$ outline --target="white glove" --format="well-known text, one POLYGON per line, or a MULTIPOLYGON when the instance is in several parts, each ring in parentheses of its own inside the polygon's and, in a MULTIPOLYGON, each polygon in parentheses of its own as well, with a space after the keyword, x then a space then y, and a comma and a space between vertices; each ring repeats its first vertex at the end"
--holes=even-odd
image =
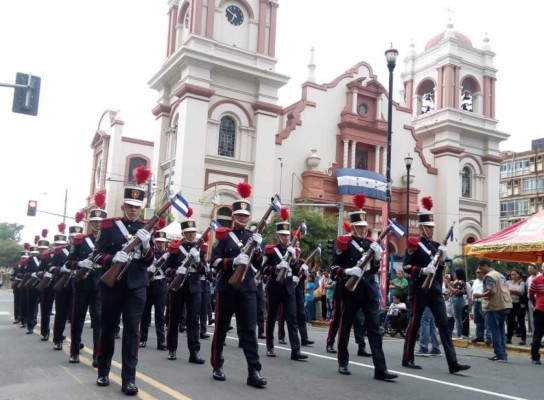
POLYGON ((292 279, 295 284, 297 284, 299 282, 299 278, 297 276, 293 276, 292 279))
POLYGON ((208 264, 205 264, 205 268, 204 271, 205 275, 207 275, 211 272, 210 268, 208 264))
POLYGON ((51 278, 53 275, 51 273, 47 272, 45 272, 44 277, 45 278, 51 278))
POLYGON ((36 272, 33 272, 31 275, 32 278, 37 278, 37 276, 36 272))
POLYGON ((128 260, 128 254, 122 250, 117 252, 112 260, 113 263, 118 263, 116 262, 122 263, 126 263, 128 260))
POLYGON ((63 273, 67 273, 71 272, 70 268, 69 270, 64 264, 60 269, 60 272, 63 273))
POLYGON ((235 266, 238 265, 248 265, 249 263, 249 256, 246 254, 241 253, 233 259, 233 263, 235 266))
POLYGON ((447 256, 447 247, 444 245, 440 245, 438 249, 441 253, 440 262, 444 262, 446 260, 447 256))
POLYGON ((308 264, 307 266, 304 262, 304 264, 302 264, 301 268, 303 271, 305 276, 307 277, 309 274, 309 269, 308 264))
POLYGON ((358 278, 360 278, 361 277, 363 272, 361 268, 357 267, 351 267, 353 268, 348 268, 344 270, 344 273, 349 276, 354 276, 358 278))
POLYGON ((284 269, 288 269, 289 267, 288 263, 285 261, 281 261, 278 265, 277 263, 276 269, 279 270, 284 269))
POLYGON ((297 258, 296 253, 296 251, 294 247, 290 246, 287 247, 287 252, 291 255, 291 259, 294 260, 297 258))
POLYGON ((372 242, 370 246, 370 249, 373 250, 374 254, 374 260, 376 261, 380 261, 382 252, 382 249, 380 245, 376 242, 372 242))
POLYGON ((200 254, 199 250, 194 247, 190 249, 189 253, 192 257, 194 261, 195 264, 198 264, 200 261, 200 254))
POLYGON ((157 269, 155 265, 152 265, 148 267, 147 270, 149 272, 153 274, 155 273, 157 269))
POLYGON ((431 262, 430 262, 427 267, 422 268, 421 273, 425 275, 432 274, 434 274, 436 271, 436 266, 431 262))
POLYGON ((57 267, 55 266, 53 266, 49 268, 49 272, 53 273, 57 267))
POLYGON ((139 229, 136 233, 135 236, 139 238, 141 241, 143 248, 147 248, 146 249, 150 247, 150 243, 151 235, 148 231, 142 228, 143 229, 139 229))
POLYGON ((262 237, 260 233, 253 233, 252 238, 253 241, 259 246, 261 245, 262 241, 262 237))
POLYGON ((93 263, 92 261, 88 259, 85 259, 80 261, 79 260, 78 265, 79 267, 88 269, 92 269, 93 263))
POLYGON ((176 275, 185 275, 187 271, 187 268, 182 266, 180 266, 176 271, 176 275))

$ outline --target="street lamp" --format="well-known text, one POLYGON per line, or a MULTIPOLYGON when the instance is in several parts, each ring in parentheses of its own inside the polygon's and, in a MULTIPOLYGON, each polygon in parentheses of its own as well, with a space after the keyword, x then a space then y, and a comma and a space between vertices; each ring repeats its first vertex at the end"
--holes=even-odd
POLYGON ((398 55, 398 51, 393 48, 391 43, 391 48, 386 51, 385 55, 389 72, 389 85, 388 108, 388 121, 387 144, 386 176, 387 186, 386 190, 387 212, 387 217, 391 218, 390 212, 391 210, 391 154, 392 132, 392 110, 393 102, 392 98, 393 84, 393 72, 395 68, 398 55))
POLYGON ((406 175, 406 186, 407 184, 406 194, 406 245, 408 245, 409 233, 409 223, 410 205, 409 207, 410 201, 410 171, 412 164, 413 160, 413 156, 412 158, 408 152, 408 156, 404 158, 406 169, 407 174, 406 175))

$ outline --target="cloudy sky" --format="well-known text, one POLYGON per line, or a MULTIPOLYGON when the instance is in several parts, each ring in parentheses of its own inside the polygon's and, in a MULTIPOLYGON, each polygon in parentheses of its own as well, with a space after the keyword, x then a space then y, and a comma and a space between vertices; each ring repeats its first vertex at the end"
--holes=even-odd
MULTIPOLYGON (((0 148, 0 164, 3 180, 0 222, 15 222, 25 225, 23 240, 29 241, 45 227, 53 234, 62 218, 41 213, 35 218, 25 216, 28 199, 38 200, 38 210, 62 214, 67 190, 66 215, 73 216, 82 205, 89 191, 92 154, 90 144, 102 112, 108 108, 119 109, 125 122, 124 135, 153 141, 156 124, 150 111, 156 104, 157 94, 148 88, 147 82, 164 60, 167 25, 167 0, 96 0, 77 4, 72 0, 1 0, 0 5, 0 83, 14 83, 16 72, 32 73, 42 78, 39 115, 35 117, 13 114, 11 108, 13 89, 0 87, 0 130, 4 143, 0 148)), ((359 61, 367 61, 386 88, 388 74, 383 53, 392 43, 400 52, 396 70, 394 96, 396 100, 405 55, 412 39, 418 52, 423 50, 428 40, 445 29, 450 7, 454 29, 468 36, 474 47, 480 48, 485 34, 489 35, 497 69, 497 116, 500 130, 513 135, 500 148, 517 151, 529 149, 531 140, 544 136, 538 117, 543 86, 539 71, 544 60, 537 41, 536 27, 542 25, 537 1, 520 0, 514 3, 488 0, 424 1, 389 0, 374 3, 358 0, 280 0, 277 49, 278 71, 291 76, 289 84, 280 91, 279 105, 286 106, 299 99, 301 85, 306 79, 311 46, 316 48, 317 82, 328 82, 359 61)))

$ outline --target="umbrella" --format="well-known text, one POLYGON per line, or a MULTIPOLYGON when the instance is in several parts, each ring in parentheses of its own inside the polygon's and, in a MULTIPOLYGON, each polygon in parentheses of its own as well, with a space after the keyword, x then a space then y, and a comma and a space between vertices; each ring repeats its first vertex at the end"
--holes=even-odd
POLYGON ((544 210, 543 210, 524 220, 518 222, 496 233, 485 238, 465 246, 465 255, 473 257, 486 258, 494 260, 524 263, 542 263, 544 260, 544 210))

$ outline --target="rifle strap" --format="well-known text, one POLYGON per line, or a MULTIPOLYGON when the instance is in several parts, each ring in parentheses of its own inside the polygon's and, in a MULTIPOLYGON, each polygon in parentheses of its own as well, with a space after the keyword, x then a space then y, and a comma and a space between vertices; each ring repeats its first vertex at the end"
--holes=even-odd
MULTIPOLYGON (((284 257, 279 250, 278 247, 274 247, 274 250, 277 255, 282 262, 284 259, 284 257)), ((292 272, 291 268, 288 268, 287 276, 292 276, 292 272)))
POLYGON ((122 234, 126 241, 128 241, 131 236, 128 231, 126 227, 120 219, 119 219, 114 220, 114 221, 116 225, 122 234))
POLYGON ((94 251, 95 246, 93 242, 90 238, 90 237, 87 236, 85 239, 85 240, 87 244, 91 250, 92 251, 94 251))
POLYGON ((420 240, 418 244, 421 249, 430 257, 432 257, 432 253, 420 240))
POLYGON ((352 244, 354 248, 362 254, 364 253, 364 249, 354 240, 352 239, 350 242, 351 246, 352 244))
POLYGON ((188 256, 188 253, 186 249, 182 246, 180 246, 179 249, 182 254, 186 257, 188 256))
POLYGON ((228 232, 229 236, 238 247, 240 250, 243 246, 243 244, 240 240, 234 233, 235 232, 230 231, 228 232))
POLYGON ((67 248, 63 248, 62 251, 65 255, 66 256, 70 255, 69 254, 69 250, 68 252, 67 248))

